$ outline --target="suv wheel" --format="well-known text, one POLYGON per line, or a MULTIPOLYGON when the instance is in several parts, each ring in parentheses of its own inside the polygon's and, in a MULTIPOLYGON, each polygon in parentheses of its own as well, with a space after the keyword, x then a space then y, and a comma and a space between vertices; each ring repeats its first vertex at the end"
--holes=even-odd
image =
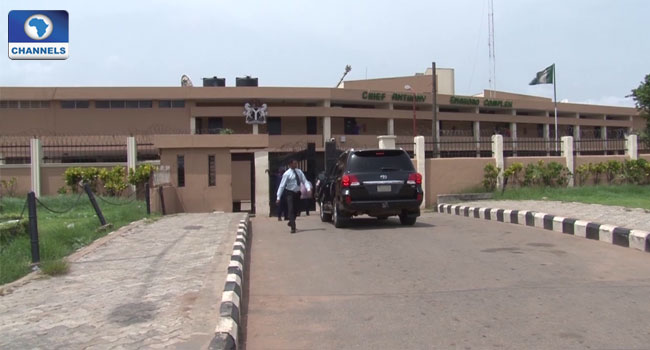
POLYGON ((338 228, 342 228, 346 226, 349 220, 349 218, 345 217, 341 212, 339 209, 339 204, 335 200, 333 211, 333 222, 335 227, 338 228))
POLYGON ((330 222, 332 219, 332 214, 325 213, 324 208, 324 202, 322 198, 319 202, 320 212, 320 218, 322 222, 330 222))
POLYGON ((416 221, 417 217, 413 216, 409 216, 405 214, 402 214, 398 216, 402 225, 414 225, 416 221))

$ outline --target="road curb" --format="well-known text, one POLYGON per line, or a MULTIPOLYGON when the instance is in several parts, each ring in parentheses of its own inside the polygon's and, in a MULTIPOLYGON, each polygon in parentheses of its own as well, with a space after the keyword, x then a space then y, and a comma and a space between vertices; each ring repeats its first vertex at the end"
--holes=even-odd
POLYGON ((494 208, 473 207, 460 205, 446 204, 442 203, 436 206, 437 212, 448 214, 522 225, 534 227, 599 241, 646 252, 650 252, 650 232, 609 225, 563 217, 540 212, 521 210, 513 210, 494 208))
POLYGON ((236 240, 233 246, 233 250, 228 268, 228 272, 223 290, 220 308, 220 317, 219 322, 215 330, 215 335, 209 346, 209 350, 236 350, 238 347, 239 334, 241 326, 241 301, 243 294, 245 263, 247 244, 250 234, 250 218, 247 214, 246 219, 240 220, 238 226, 236 240))

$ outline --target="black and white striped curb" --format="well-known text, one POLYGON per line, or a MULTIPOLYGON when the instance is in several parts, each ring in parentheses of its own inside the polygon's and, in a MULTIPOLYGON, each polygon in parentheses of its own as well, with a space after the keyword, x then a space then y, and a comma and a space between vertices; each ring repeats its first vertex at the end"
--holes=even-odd
POLYGON ((568 218, 532 211, 475 207, 446 204, 437 204, 437 212, 468 217, 530 226, 600 241, 643 251, 650 252, 650 232, 625 228, 612 225, 608 225, 568 218))
POLYGON ((209 350, 234 350, 238 348, 238 340, 240 326, 241 308, 241 299, 243 295, 243 283, 245 267, 245 261, 247 242, 249 238, 250 226, 250 220, 247 215, 246 219, 240 220, 238 227, 236 240, 233 246, 233 251, 228 268, 228 272, 222 296, 220 308, 220 319, 215 331, 215 335, 209 346, 209 350))

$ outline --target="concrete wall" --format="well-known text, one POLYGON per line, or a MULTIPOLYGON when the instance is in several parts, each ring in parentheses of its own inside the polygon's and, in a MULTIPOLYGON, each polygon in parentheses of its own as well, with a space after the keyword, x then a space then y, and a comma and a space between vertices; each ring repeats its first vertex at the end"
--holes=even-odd
POLYGON ((545 163, 556 162, 565 165, 565 158, 561 157, 505 157, 504 160, 505 166, 506 168, 514 163, 521 163, 525 166, 532 163, 536 163, 541 160, 545 163))
POLYGON ((438 193, 439 194, 457 193, 473 187, 481 186, 484 172, 483 169, 488 164, 494 164, 494 159, 490 158, 439 158, 437 159, 426 159, 426 182, 425 195, 427 207, 435 204, 438 193))
POLYGON ((234 181, 232 181, 232 197, 233 201, 252 200, 251 193, 251 162, 248 160, 244 160, 242 161, 232 161, 231 168, 231 176, 234 181))
POLYGON ((616 156, 618 155, 610 155, 604 156, 606 155, 600 156, 597 155, 593 156, 575 156, 575 164, 576 168, 584 164, 593 163, 597 163, 606 162, 611 160, 615 160, 621 162, 628 159, 628 157, 622 155, 616 156))
POLYGON ((178 212, 187 212, 232 211, 232 206, 231 155, 229 149, 223 148, 179 149, 170 148, 161 150, 161 165, 171 165, 171 182, 175 189, 175 193, 178 198, 178 212), (208 155, 215 155, 216 173, 216 186, 208 186, 208 155), (185 186, 178 188, 177 165, 177 155, 184 155, 185 169, 185 186))

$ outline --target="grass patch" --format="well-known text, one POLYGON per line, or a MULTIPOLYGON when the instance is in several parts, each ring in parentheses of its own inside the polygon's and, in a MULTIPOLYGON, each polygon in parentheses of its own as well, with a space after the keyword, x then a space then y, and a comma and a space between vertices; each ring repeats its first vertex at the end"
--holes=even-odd
MULTIPOLYGON (((90 203, 87 196, 81 195, 63 195, 40 198, 40 201, 53 210, 62 211, 74 206, 72 210, 62 214, 54 213, 47 210, 41 205, 37 205, 38 224, 41 262, 55 262, 84 246, 88 245, 96 239, 131 222, 147 217, 144 201, 130 201, 114 198, 107 198, 111 203, 123 205, 111 205, 103 201, 97 200, 107 221, 113 225, 113 230, 101 232, 96 231, 100 224, 90 203)), ((20 235, 7 242, 0 242, 0 284, 11 282, 29 273, 31 260, 31 252, 29 235, 20 235)), ((1 202, 3 209, 2 215, 16 214, 20 215, 26 198, 5 198, 1 202)), ((26 210, 24 216, 28 215, 26 210)))
POLYGON ((494 200, 540 200, 544 199, 568 202, 576 202, 592 204, 614 205, 632 208, 637 208, 650 209, 650 186, 646 185, 604 185, 602 186, 590 186, 566 188, 534 187, 529 187, 508 189, 502 194, 499 190, 494 193, 494 200))
POLYGON ((67 274, 69 270, 69 265, 65 260, 61 259, 56 260, 44 261, 40 264, 40 268, 43 273, 50 276, 57 276, 67 274))

